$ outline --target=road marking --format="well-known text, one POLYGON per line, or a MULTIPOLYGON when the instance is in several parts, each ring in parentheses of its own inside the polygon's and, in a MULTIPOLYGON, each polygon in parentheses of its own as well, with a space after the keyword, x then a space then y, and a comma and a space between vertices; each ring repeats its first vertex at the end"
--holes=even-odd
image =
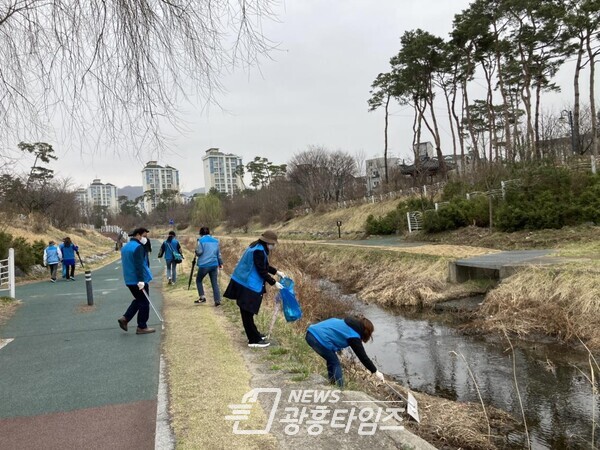
POLYGON ((0 339, 0 349, 1 349, 14 340, 13 338, 10 338, 6 339, 0 339))
POLYGON ((117 278, 112 278, 103 280, 104 281, 119 281, 119 279, 117 278))
POLYGON ((171 420, 170 419, 168 405, 168 393, 167 384, 165 376, 166 366, 163 356, 160 356, 159 373, 159 384, 157 398, 157 406, 156 429, 155 434, 156 438, 155 443, 155 449, 170 450, 175 448, 175 439, 170 424, 171 420))

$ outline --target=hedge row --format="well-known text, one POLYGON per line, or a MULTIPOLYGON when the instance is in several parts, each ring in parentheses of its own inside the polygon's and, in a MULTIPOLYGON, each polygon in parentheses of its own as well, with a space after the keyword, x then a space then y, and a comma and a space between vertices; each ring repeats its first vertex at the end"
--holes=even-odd
POLYGON ((438 210, 434 212, 431 202, 419 199, 401 202, 396 209, 385 216, 376 218, 371 216, 367 219, 366 230, 368 234, 393 234, 407 229, 406 218, 406 211, 424 211, 423 221, 424 231, 430 233, 456 229, 470 225, 489 228, 491 215, 495 229, 506 232, 554 228, 585 223, 600 224, 600 175, 588 173, 572 172, 565 168, 549 167, 540 167, 515 172, 512 176, 520 181, 507 189, 503 198, 480 195, 467 200, 466 193, 474 191, 481 187, 464 182, 455 181, 447 185, 441 198, 449 203, 440 206, 438 210))

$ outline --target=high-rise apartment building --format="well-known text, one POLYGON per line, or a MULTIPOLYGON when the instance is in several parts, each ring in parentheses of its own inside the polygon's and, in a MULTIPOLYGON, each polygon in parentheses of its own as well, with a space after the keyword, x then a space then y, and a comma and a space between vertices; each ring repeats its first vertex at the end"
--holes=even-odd
POLYGON ((237 174, 237 168, 243 165, 241 157, 231 154, 225 154, 220 152, 218 148, 209 148, 202 159, 204 168, 205 192, 209 192, 212 187, 220 192, 230 195, 237 191, 241 190, 243 187, 241 178, 237 174))
POLYGON ((160 196, 165 190, 176 191, 179 193, 180 187, 178 170, 170 166, 159 166, 156 161, 149 161, 142 170, 143 188, 144 193, 150 192, 151 194, 144 197, 144 208, 147 213, 151 212, 157 205, 160 201, 160 196))
POLYGON ((87 189, 81 188, 75 191, 76 200, 83 206, 96 207, 105 207, 111 212, 116 214, 119 210, 117 187, 110 183, 103 184, 100 179, 94 179, 93 181, 87 189))

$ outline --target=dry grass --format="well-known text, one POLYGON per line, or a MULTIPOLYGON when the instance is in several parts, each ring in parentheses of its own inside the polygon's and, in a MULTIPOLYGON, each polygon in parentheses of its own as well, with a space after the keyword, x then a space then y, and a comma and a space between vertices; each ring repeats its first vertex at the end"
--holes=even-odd
POLYGON ((0 325, 6 323, 14 314, 16 310, 20 304, 20 301, 12 299, 8 297, 0 297, 0 325))
POLYGON ((304 216, 297 217, 283 224, 279 229, 282 233, 299 232, 305 233, 329 231, 337 233, 337 220, 342 221, 342 232, 364 233, 366 220, 369 215, 382 216, 395 209, 400 200, 396 199, 382 202, 365 204, 358 206, 330 211, 322 213, 315 213, 304 216))
MULTIPOLYGON (((97 231, 78 229, 60 230, 48 225, 42 227, 35 222, 18 222, 13 225, 9 225, 4 223, 0 224, 0 231, 11 234, 14 238, 21 237, 31 244, 38 239, 48 243, 51 239, 58 243, 66 236, 70 236, 73 242, 79 246, 82 259, 85 261, 85 269, 93 269, 107 264, 120 257, 121 253, 114 251, 114 241, 104 236, 97 231), (91 255, 104 255, 104 258, 91 262, 86 262, 86 257, 91 255)), ((79 261, 77 261, 77 271, 80 268, 79 261)))
POLYGON ((448 258, 465 258, 500 252, 499 251, 486 248, 466 246, 467 245, 423 245, 412 247, 395 247, 389 246, 363 245, 359 241, 351 244, 325 243, 322 245, 344 246, 366 248, 371 248, 410 254, 423 255, 427 255, 448 258))
MULTIPOLYGON (((408 392, 412 393, 419 405, 419 414, 421 422, 417 423, 411 420, 404 423, 407 429, 432 443, 439 448, 474 449, 480 450, 502 448, 504 440, 503 436, 507 430, 513 430, 518 428, 518 424, 510 414, 497 408, 487 407, 485 413, 480 404, 474 403, 457 402, 409 390, 403 386, 392 381, 387 382, 406 399, 408 392), (492 432, 491 440, 489 432, 488 422, 492 432)), ((360 364, 355 359, 344 362, 346 370, 360 389, 378 398, 386 400, 398 399, 397 395, 392 391, 373 381, 372 377, 365 373, 360 364)))
POLYGON ((489 292, 478 314, 479 320, 473 325, 480 330, 502 333, 504 329, 521 337, 537 333, 550 335, 566 341, 572 341, 578 336, 593 349, 600 349, 600 283, 600 270, 594 265, 571 264, 553 268, 534 267, 520 272, 506 279, 495 289, 489 292))
MULTIPOLYGON (((266 449, 275 448, 274 438, 270 436, 235 435, 232 431, 232 423, 223 419, 232 412, 227 405, 240 403, 243 395, 250 390, 249 382, 251 375, 226 330, 225 319, 209 306, 197 306, 192 302, 197 298, 195 290, 187 291, 187 277, 181 277, 176 286, 164 289, 166 328, 164 346, 170 392, 170 412, 178 449, 266 449)), ((255 406, 246 427, 259 429, 264 426, 266 417, 262 409, 255 415, 255 406)), ((188 254, 182 272, 189 273, 191 258, 188 254)))
POLYGON ((298 266, 301 271, 309 274, 316 278, 325 278, 342 286, 346 291, 358 294, 363 300, 385 306, 426 306, 449 299, 468 295, 480 291, 479 287, 471 283, 452 285, 446 281, 447 275, 448 259, 425 255, 412 255, 394 250, 384 250, 368 248, 338 247, 327 247, 319 245, 305 245, 283 244, 278 248, 277 257, 283 259, 282 268, 298 266))
MULTIPOLYGON (((281 244, 271 256, 271 265, 285 270, 295 280, 295 289, 304 313, 300 321, 291 324, 279 319, 275 322, 274 339, 278 346, 271 349, 266 358, 272 369, 296 372, 299 381, 312 373, 319 373, 326 376, 325 364, 304 342, 305 329, 310 323, 334 316, 340 317, 348 314, 348 307, 344 302, 326 295, 317 285, 311 275, 332 277, 330 269, 337 265, 342 268, 336 271, 336 275, 346 280, 359 277, 366 287, 370 278, 375 275, 375 270, 359 275, 359 267, 371 267, 377 262, 391 263, 399 260, 405 270, 409 263, 396 253, 387 253, 376 251, 361 252, 356 249, 345 248, 339 250, 310 245, 281 244), (304 266, 310 266, 310 272, 304 266)), ((458 403, 424 394, 413 392, 419 403, 421 423, 409 422, 405 423, 412 432, 442 448, 485 449, 495 449, 494 439, 490 442, 486 416, 480 405, 473 403, 458 403)), ((356 360, 344 358, 344 372, 348 388, 362 390, 377 398, 384 400, 396 399, 394 394, 374 382, 372 377, 356 360)), ((500 436, 507 429, 514 429, 518 426, 508 413, 489 407, 487 413, 491 429, 500 436)), ((222 241, 222 252, 227 265, 232 268, 248 243, 233 239, 222 241)), ((264 299, 257 321, 258 328, 267 331, 273 310, 273 293, 270 289, 264 299)), ((233 321, 239 321, 236 307, 226 305, 225 309, 233 321)), ((426 270, 426 266, 431 266, 434 259, 427 257, 419 261, 419 270, 426 270)), ((395 389, 406 395, 407 389, 393 383, 395 389)), ((391 268, 382 275, 382 280, 395 272, 391 268)))

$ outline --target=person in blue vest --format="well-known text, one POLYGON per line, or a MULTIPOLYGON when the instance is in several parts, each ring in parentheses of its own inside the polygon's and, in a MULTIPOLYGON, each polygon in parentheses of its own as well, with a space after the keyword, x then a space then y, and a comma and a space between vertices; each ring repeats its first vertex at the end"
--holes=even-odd
POLYGON ((199 231, 200 237, 197 242, 195 253, 198 258, 197 263, 198 270, 196 280, 196 285, 199 296, 198 300, 193 301, 196 304, 206 303, 206 299, 203 284, 203 280, 208 274, 212 287, 215 307, 220 306, 221 298, 218 280, 218 271, 223 268, 223 263, 220 250, 219 241, 210 235, 210 229, 207 227, 201 227, 199 231))
POLYGON ((65 237, 63 241, 60 245, 60 249, 62 253, 63 257, 62 263, 66 270, 65 273, 66 279, 71 281, 75 281, 74 275, 76 262, 75 256, 78 251, 78 247, 71 241, 70 237, 65 237))
POLYGON ((120 328, 127 332, 129 323, 137 313, 137 327, 136 334, 145 334, 154 333, 156 329, 147 327, 150 307, 149 300, 149 283, 152 279, 152 275, 149 267, 146 261, 147 258, 145 245, 147 241, 147 234, 149 230, 143 227, 139 227, 132 231, 129 235, 132 239, 121 249, 121 260, 125 284, 133 295, 134 299, 125 313, 118 321, 120 328))
POLYGON ((371 340, 374 327, 371 321, 364 317, 347 317, 343 318, 331 318, 309 326, 307 330, 305 339, 309 346, 326 361, 329 381, 336 384, 340 387, 344 387, 342 368, 338 357, 336 353, 345 348, 350 347, 364 366, 382 382, 384 382, 384 376, 375 366, 366 353, 363 344, 371 340))
POLYGON ((176 238, 176 233, 173 231, 169 231, 167 239, 162 244, 157 255, 160 259, 164 254, 166 265, 167 277, 169 285, 175 284, 177 276, 177 265, 183 258, 181 246, 179 242, 176 238), (176 251, 182 259, 178 259, 174 257, 176 251))
POLYGON ((261 305, 266 283, 279 289, 284 287, 271 276, 278 275, 281 279, 286 275, 269 264, 269 254, 277 246, 278 236, 273 230, 266 230, 258 240, 252 243, 245 251, 234 270, 224 296, 230 299, 235 299, 240 310, 242 321, 248 340, 248 347, 268 347, 270 344, 258 330, 254 322, 254 315, 258 314, 261 305))
POLYGON ((50 281, 55 284, 57 277, 57 268, 59 263, 62 259, 62 254, 60 248, 56 245, 55 241, 51 240, 48 246, 44 249, 43 258, 43 265, 49 267, 50 273, 50 281))

